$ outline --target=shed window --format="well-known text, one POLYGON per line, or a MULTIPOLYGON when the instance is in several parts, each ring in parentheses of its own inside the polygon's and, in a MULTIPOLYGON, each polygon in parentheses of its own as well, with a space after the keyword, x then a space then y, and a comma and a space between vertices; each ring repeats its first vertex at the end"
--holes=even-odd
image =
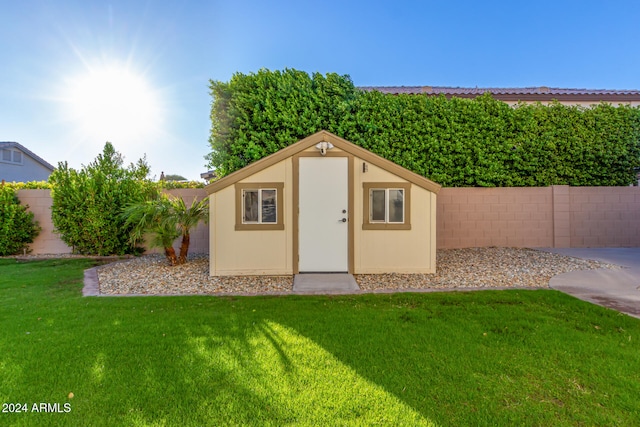
POLYGON ((406 183, 363 183, 364 202, 363 211, 364 216, 363 221, 363 229, 411 229, 409 214, 410 210, 410 184, 406 183))
POLYGON ((404 189, 388 189, 370 189, 370 222, 395 223, 404 223, 404 189))
POLYGON ((236 230, 284 230, 283 217, 284 208, 283 201, 284 183, 239 183, 235 185, 236 191, 236 230))
POLYGON ((243 206, 244 208, 243 223, 277 223, 277 207, 276 203, 277 189, 247 189, 243 191, 243 206))

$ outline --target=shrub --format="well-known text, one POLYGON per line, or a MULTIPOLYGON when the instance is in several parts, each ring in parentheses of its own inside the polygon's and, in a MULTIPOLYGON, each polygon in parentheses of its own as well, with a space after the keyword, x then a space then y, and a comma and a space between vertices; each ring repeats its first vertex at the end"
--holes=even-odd
POLYGON ((150 169, 143 158, 125 169, 121 154, 116 152, 112 144, 107 142, 102 153, 97 156, 96 160, 78 171, 68 167, 66 162, 60 163, 48 180, 53 184, 52 197, 52 219, 56 230, 64 242, 73 248, 74 253, 98 255, 119 255, 137 252, 136 247, 130 243, 131 226, 126 226, 120 214, 127 204, 141 201, 157 191, 157 186, 146 179, 150 169))
POLYGON ((5 183, 5 187, 6 186, 15 190, 30 189, 52 189, 52 184, 46 181, 29 181, 27 182, 11 182, 5 183))
POLYGON ((13 188, 5 185, 0 185, 0 256, 12 255, 19 254, 28 249, 28 244, 32 243, 41 230, 38 224, 34 219, 34 213, 27 211, 27 206, 21 205, 17 197, 13 188))

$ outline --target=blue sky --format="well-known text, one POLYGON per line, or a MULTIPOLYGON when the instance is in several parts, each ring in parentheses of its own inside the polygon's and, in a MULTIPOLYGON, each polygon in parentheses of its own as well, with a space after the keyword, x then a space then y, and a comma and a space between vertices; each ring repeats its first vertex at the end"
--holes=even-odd
POLYGON ((640 89, 640 1, 592 1, 367 1, 331 0, 264 1, 244 0, 222 1, 86 1, 2 0, 0 10, 0 140, 19 142, 54 165, 63 160, 77 168, 93 160, 108 139, 131 163, 145 154, 156 178, 162 171, 196 179, 205 171, 203 156, 209 152, 210 104, 209 79, 228 81, 234 72, 251 73, 263 68, 276 69, 292 68, 312 72, 349 74, 356 85, 435 85, 473 87, 504 87, 541 86, 602 89, 640 89), (108 106, 94 104, 96 99, 110 99, 108 106), (110 85, 95 85, 110 78, 110 85))

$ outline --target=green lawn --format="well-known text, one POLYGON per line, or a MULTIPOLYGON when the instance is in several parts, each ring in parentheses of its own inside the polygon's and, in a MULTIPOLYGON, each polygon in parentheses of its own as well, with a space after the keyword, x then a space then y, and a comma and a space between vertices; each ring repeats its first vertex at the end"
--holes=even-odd
POLYGON ((3 258, 0 262, 0 399, 6 411, 10 404, 27 404, 28 413, 0 413, 0 425, 168 425, 502 425, 640 425, 640 321, 550 290, 528 290, 323 297, 315 296, 261 297, 81 297, 82 270, 91 264, 86 260, 62 260, 21 263, 3 258), (61 412, 33 412, 42 402, 61 412))

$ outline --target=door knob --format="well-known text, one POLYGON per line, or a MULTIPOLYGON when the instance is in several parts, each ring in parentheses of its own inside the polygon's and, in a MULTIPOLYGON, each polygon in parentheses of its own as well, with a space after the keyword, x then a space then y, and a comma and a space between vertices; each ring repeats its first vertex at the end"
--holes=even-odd
POLYGON ((348 221, 347 220, 346 218, 342 218, 342 220, 341 220, 343 223, 348 221))

